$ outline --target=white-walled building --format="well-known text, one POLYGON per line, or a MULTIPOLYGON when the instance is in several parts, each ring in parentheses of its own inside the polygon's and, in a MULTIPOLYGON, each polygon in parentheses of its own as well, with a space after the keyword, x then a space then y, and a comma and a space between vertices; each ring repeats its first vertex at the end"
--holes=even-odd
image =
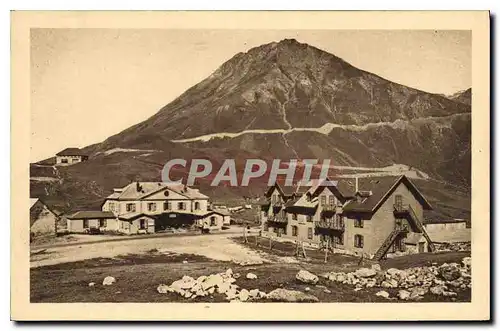
POLYGON ((70 165, 82 162, 87 160, 88 159, 88 155, 78 148, 67 148, 62 151, 56 154, 56 165, 70 165))

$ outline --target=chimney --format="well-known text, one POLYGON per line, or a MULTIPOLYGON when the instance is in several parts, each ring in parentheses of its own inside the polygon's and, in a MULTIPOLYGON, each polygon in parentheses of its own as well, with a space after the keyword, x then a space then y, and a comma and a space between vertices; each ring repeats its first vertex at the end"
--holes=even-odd
POLYGON ((355 180, 355 192, 358 192, 359 188, 358 178, 356 175, 355 180))
POLYGON ((137 180, 136 184, 136 188, 137 192, 140 192, 141 191, 141 187, 139 182, 137 180))

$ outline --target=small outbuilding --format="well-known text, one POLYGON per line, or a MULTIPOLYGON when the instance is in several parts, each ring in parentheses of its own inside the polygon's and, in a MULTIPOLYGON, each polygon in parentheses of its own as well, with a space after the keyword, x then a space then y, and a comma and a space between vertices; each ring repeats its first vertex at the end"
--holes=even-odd
POLYGON ((79 211, 67 217, 67 231, 71 233, 88 233, 94 230, 99 230, 99 232, 112 231, 118 231, 118 221, 115 216, 112 212, 94 211, 79 211))
POLYGON ((30 232, 31 236, 52 235, 57 235, 57 229, 58 215, 50 208, 39 198, 30 198, 30 232))

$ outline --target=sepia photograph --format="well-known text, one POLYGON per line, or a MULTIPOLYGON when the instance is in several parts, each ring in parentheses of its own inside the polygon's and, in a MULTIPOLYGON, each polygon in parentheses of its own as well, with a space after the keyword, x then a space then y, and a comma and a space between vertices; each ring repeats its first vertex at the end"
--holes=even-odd
MULTIPOLYGON (((260 318, 259 309, 267 311, 264 318, 273 319, 272 308, 281 310, 274 319, 301 318, 296 310, 340 309, 330 319, 352 319, 356 311, 341 313, 342 304, 360 304, 361 309, 384 309, 386 319, 397 319, 408 304, 418 306, 411 319, 472 319, 489 317, 489 69, 475 64, 489 58, 489 12, 462 12, 463 20, 448 13, 431 13, 423 27, 408 28, 401 22, 418 20, 418 13, 289 13, 191 14, 169 13, 171 20, 162 27, 162 12, 147 22, 147 15, 128 13, 18 13, 13 14, 23 52, 16 65, 23 70, 23 90, 15 89, 23 103, 16 112, 28 126, 13 132, 13 143, 19 143, 17 165, 27 185, 12 182, 13 204, 20 203, 11 235, 20 255, 11 262, 24 289, 11 298, 34 311, 30 316, 62 316, 44 304, 72 309, 70 304, 109 304, 125 318, 149 318, 138 311, 128 317, 123 303, 159 305, 158 312, 169 308, 165 304, 182 304, 183 318, 200 318, 193 310, 217 311, 219 320, 232 318, 221 313, 226 309, 260 318), (399 17, 383 28, 383 14, 399 17), (105 26, 98 23, 107 15, 117 23, 105 26), (286 18, 305 17, 296 27, 286 18), (321 22, 336 20, 339 26, 321 26, 321 22), (250 26, 259 14, 265 24, 250 26), (373 26, 361 23, 366 16, 373 18, 373 26), (196 14, 208 24, 186 24, 196 21, 196 14), (224 29, 219 18, 232 17, 224 29), (120 26, 127 21, 137 22, 138 26, 120 26)), ((118 318, 101 308, 100 318, 118 318)), ((69 311, 64 318, 86 317, 69 311)))

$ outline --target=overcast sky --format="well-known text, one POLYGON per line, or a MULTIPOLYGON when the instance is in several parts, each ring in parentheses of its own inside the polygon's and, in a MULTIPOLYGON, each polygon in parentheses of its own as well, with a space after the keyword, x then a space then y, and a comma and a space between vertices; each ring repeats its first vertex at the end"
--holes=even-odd
POLYGON ((151 116, 186 90, 209 75, 235 54, 263 44, 288 38, 293 38, 339 56, 356 67, 376 74, 392 81, 433 93, 450 94, 471 87, 471 31, 414 31, 408 30, 386 31, 303 30, 299 32, 280 30, 173 30, 73 29, 31 29, 31 161, 37 161, 51 156, 67 147, 82 147, 99 142, 151 116))

